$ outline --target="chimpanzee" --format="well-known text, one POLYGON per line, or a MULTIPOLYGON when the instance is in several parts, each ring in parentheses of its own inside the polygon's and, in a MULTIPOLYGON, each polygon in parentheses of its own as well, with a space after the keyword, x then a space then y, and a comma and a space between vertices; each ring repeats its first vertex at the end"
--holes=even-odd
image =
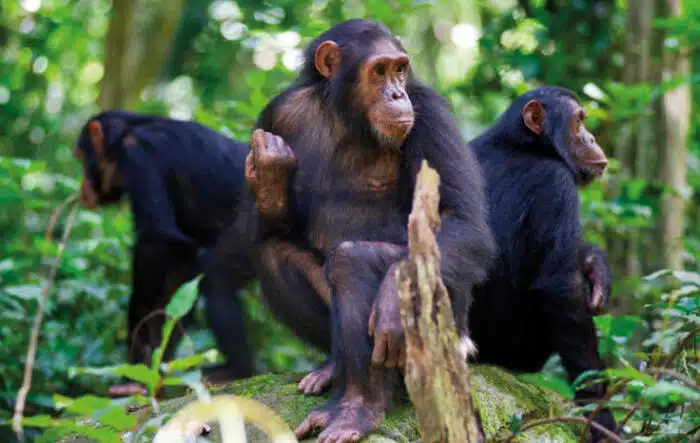
MULTIPOLYGON (((81 195, 84 206, 93 209, 100 205, 115 203, 126 193, 130 202, 136 236, 133 251, 133 284, 128 313, 128 359, 130 363, 149 363, 152 351, 160 344, 163 314, 156 311, 163 309, 176 289, 203 269, 201 249, 210 247, 233 218, 237 211, 254 214, 254 200, 244 177, 245 159, 249 150, 247 145, 229 138, 200 124, 120 111, 107 111, 92 117, 82 130, 74 153, 84 165, 81 195)), ((216 337, 228 340, 227 364, 216 372, 220 378, 239 378, 253 375, 253 362, 246 340, 242 307, 237 296, 230 295, 207 311, 210 324, 225 325, 227 332, 216 337)), ((235 250, 236 274, 227 276, 231 293, 242 287, 255 276, 249 250, 242 245, 252 246, 255 239, 254 222, 238 225, 239 249, 235 250)), ((144 391, 140 384, 126 383, 110 387, 110 395, 121 396, 144 391)), ((181 336, 180 328, 176 328, 166 355, 172 355, 181 336)))
MULTIPOLYGON (((605 155, 584 125, 585 111, 572 91, 560 87, 544 86, 526 93, 515 100, 495 125, 470 143, 480 162, 486 183, 491 228, 495 236, 499 252, 487 280, 474 288, 474 302, 469 316, 472 338, 478 349, 478 360, 517 371, 538 372, 553 353, 559 353, 571 381, 585 371, 601 369, 591 308, 603 306, 609 287, 607 269, 592 270, 594 260, 605 260, 604 252, 595 246, 582 244, 577 185, 585 184, 604 173, 607 163, 605 155), (599 281, 587 303, 583 293, 583 275, 599 281)), ((602 398, 605 385, 595 385, 576 392, 577 399, 602 398)), ((606 428, 615 429, 612 414, 607 410, 596 418, 606 428)), ((598 441, 602 436, 594 431, 593 440, 598 441)))
POLYGON ((256 194, 259 214, 259 232, 262 242, 261 290, 271 308, 299 334, 314 342, 327 345, 329 325, 327 308, 314 286, 326 284, 322 290, 332 294, 333 358, 336 363, 335 399, 313 412, 296 431, 300 438, 318 427, 324 428, 319 441, 332 442, 354 441, 379 425, 389 405, 396 368, 386 368, 397 363, 402 333, 397 298, 391 288, 396 264, 407 255, 407 219, 411 208, 415 177, 424 158, 441 176, 440 199, 442 223, 438 238, 442 260, 442 275, 452 300, 460 335, 465 339, 472 286, 483 281, 495 247, 488 225, 483 181, 478 163, 461 136, 446 102, 438 94, 418 82, 411 72, 409 58, 400 42, 382 24, 355 18, 332 27, 309 45, 298 81, 271 102, 263 112, 251 142, 253 150, 246 165, 246 175, 256 194), (293 253, 303 253, 315 263, 315 269, 303 269, 290 258, 293 253), (329 281, 312 282, 325 265, 329 281), (374 346, 367 332, 370 328, 383 347, 374 346))

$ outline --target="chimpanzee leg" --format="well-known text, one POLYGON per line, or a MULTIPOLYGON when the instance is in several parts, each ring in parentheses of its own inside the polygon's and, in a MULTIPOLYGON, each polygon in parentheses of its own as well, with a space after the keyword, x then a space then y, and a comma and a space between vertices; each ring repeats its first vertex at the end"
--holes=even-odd
MULTIPOLYGON (((603 369, 603 365, 599 356, 595 326, 592 318, 583 304, 581 298, 573 301, 570 306, 560 306, 557 313, 551 313, 557 316, 557 320, 553 322, 551 316, 548 323, 555 324, 553 334, 556 350, 560 354, 570 382, 572 382, 585 371, 603 369)), ((588 400, 602 399, 605 395, 606 383, 597 383, 578 390, 575 394, 575 399, 580 402, 584 402, 588 400)), ((601 411, 595 419, 599 424, 610 430, 615 429, 615 422, 611 411, 606 408, 601 411)), ((595 429, 591 429, 591 441, 595 442, 603 440, 604 436, 595 429)))
POLYGON ((381 365, 371 366, 372 343, 368 333, 369 320, 378 291, 391 265, 405 256, 406 247, 384 243, 358 242, 343 242, 332 251, 327 260, 328 278, 333 290, 333 357, 336 363, 337 390, 333 400, 311 412, 303 423, 296 430, 297 437, 302 438, 315 429, 325 428, 319 437, 320 441, 331 443, 355 441, 380 425, 391 398, 391 384, 396 371, 381 365))
POLYGON ((249 377, 254 373, 253 356, 247 338, 247 332, 243 307, 239 293, 255 276, 255 266, 253 256, 254 228, 243 215, 237 219, 220 237, 215 246, 206 251, 202 259, 204 276, 200 284, 200 289, 205 298, 207 319, 218 346, 225 358, 224 365, 205 372, 209 382, 218 383, 249 377))
MULTIPOLYGON (((330 319, 329 310, 331 290, 326 278, 322 263, 314 253, 288 242, 272 239, 265 242, 261 249, 262 259, 261 284, 263 296, 274 313, 279 317, 301 338, 317 346, 325 352, 330 351, 330 319)), ((319 395, 330 386, 334 373, 334 362, 329 358, 320 366, 305 376, 299 383, 298 389, 306 395, 319 395)))
POLYGON ((322 264, 313 262, 308 252, 291 243, 275 240, 268 240, 261 247, 260 281, 262 295, 273 313, 278 317, 299 337, 326 352, 330 350, 331 338, 329 307, 324 299, 330 299, 330 289, 326 283, 322 264), (299 259, 305 256, 305 260, 299 259))
MULTIPOLYGON (((161 239, 139 237, 133 249, 132 292, 129 302, 128 317, 128 335, 127 342, 129 363, 134 364, 141 363, 149 365, 154 350, 160 345, 164 320, 164 309, 175 291, 181 284, 195 276, 196 270, 196 251, 161 239)), ((117 397, 146 392, 142 384, 126 382, 110 386, 109 395, 117 397)), ((171 357, 178 344, 187 321, 177 326, 170 340, 164 356, 165 361, 171 357)))

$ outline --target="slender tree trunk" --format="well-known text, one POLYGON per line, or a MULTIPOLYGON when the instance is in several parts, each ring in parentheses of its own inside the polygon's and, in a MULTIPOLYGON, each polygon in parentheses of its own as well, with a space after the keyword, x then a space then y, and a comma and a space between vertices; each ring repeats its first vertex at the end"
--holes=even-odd
POLYGON ((139 3, 138 0, 113 0, 111 16, 105 40, 104 71, 98 102, 100 109, 130 109, 139 93, 152 81, 156 78, 164 62, 180 21, 184 7, 184 0, 175 0, 163 1, 152 22, 156 30, 143 42, 138 41, 138 36, 145 34, 136 29, 134 17, 139 3))
POLYGON ((133 33, 133 16, 135 5, 135 0, 112 0, 112 10, 105 41, 104 64, 104 74, 101 82, 98 103, 101 110, 124 108, 126 97, 126 86, 124 82, 124 68, 128 51, 133 33))
MULTIPOLYGON (((624 56, 625 64, 622 81, 626 84, 631 85, 650 80, 651 52, 652 43, 651 22, 654 12, 654 0, 638 0, 634 5, 628 5, 624 56)), ((620 179, 625 180, 638 175, 646 163, 645 154, 651 144, 649 141, 653 133, 649 131, 649 117, 643 117, 627 123, 620 128, 617 142, 614 151, 614 155, 621 165, 620 179)), ((618 264, 614 270, 615 275, 622 277, 626 276, 639 275, 641 271, 639 251, 639 242, 636 235, 627 233, 622 237, 616 235, 611 243, 611 252, 614 264, 618 264)))
MULTIPOLYGON (((685 199, 686 192, 688 185, 686 180, 687 170, 686 157, 691 107, 691 91, 688 79, 690 71, 690 66, 686 42, 680 37, 682 42, 679 51, 665 51, 663 67, 663 80, 668 81, 678 77, 683 78, 682 84, 665 93, 662 99, 662 120, 664 127, 665 141, 660 160, 661 167, 660 176, 661 182, 672 191, 663 196, 661 206, 661 226, 664 267, 676 270, 682 269, 685 199)), ((667 13, 669 17, 678 17, 682 15, 682 0, 666 0, 667 13)))

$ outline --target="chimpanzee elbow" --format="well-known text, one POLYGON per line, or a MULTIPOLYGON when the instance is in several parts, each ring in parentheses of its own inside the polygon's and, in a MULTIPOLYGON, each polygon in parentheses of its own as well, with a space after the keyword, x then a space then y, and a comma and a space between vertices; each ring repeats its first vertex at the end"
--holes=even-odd
POLYGON ((470 226, 463 221, 454 219, 444 219, 438 237, 441 254, 441 272, 446 285, 453 288, 460 288, 468 290, 486 280, 490 266, 495 259, 497 251, 496 243, 492 233, 486 222, 476 226, 470 226))

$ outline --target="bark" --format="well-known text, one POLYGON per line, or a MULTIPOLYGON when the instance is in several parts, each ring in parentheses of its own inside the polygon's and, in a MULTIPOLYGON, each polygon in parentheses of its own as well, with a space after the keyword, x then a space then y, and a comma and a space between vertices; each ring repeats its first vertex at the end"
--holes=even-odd
POLYGON ((406 333, 406 358, 405 379, 408 391, 416 410, 423 441, 427 443, 472 443, 485 441, 480 419, 475 410, 469 378, 469 368, 465 358, 459 350, 459 340, 448 294, 440 276, 440 253, 433 233, 439 227, 440 219, 438 214, 439 198, 439 175, 424 162, 418 175, 412 211, 409 218, 409 258, 402 263, 397 274, 402 323, 406 333))
MULTIPOLYGON (((691 91, 689 83, 690 61, 686 53, 687 43, 681 39, 680 51, 668 51, 664 54, 663 71, 663 80, 667 81, 679 77, 683 78, 683 83, 664 94, 662 100, 662 120, 664 128, 665 141, 660 160, 661 165, 660 180, 671 192, 664 195, 661 206, 661 226, 664 267, 676 270, 683 269, 683 245, 685 202, 684 196, 688 187, 686 156, 690 121, 691 103, 691 91)), ((678 17, 682 15, 682 2, 678 0, 666 0, 667 13, 669 17, 678 17)))

